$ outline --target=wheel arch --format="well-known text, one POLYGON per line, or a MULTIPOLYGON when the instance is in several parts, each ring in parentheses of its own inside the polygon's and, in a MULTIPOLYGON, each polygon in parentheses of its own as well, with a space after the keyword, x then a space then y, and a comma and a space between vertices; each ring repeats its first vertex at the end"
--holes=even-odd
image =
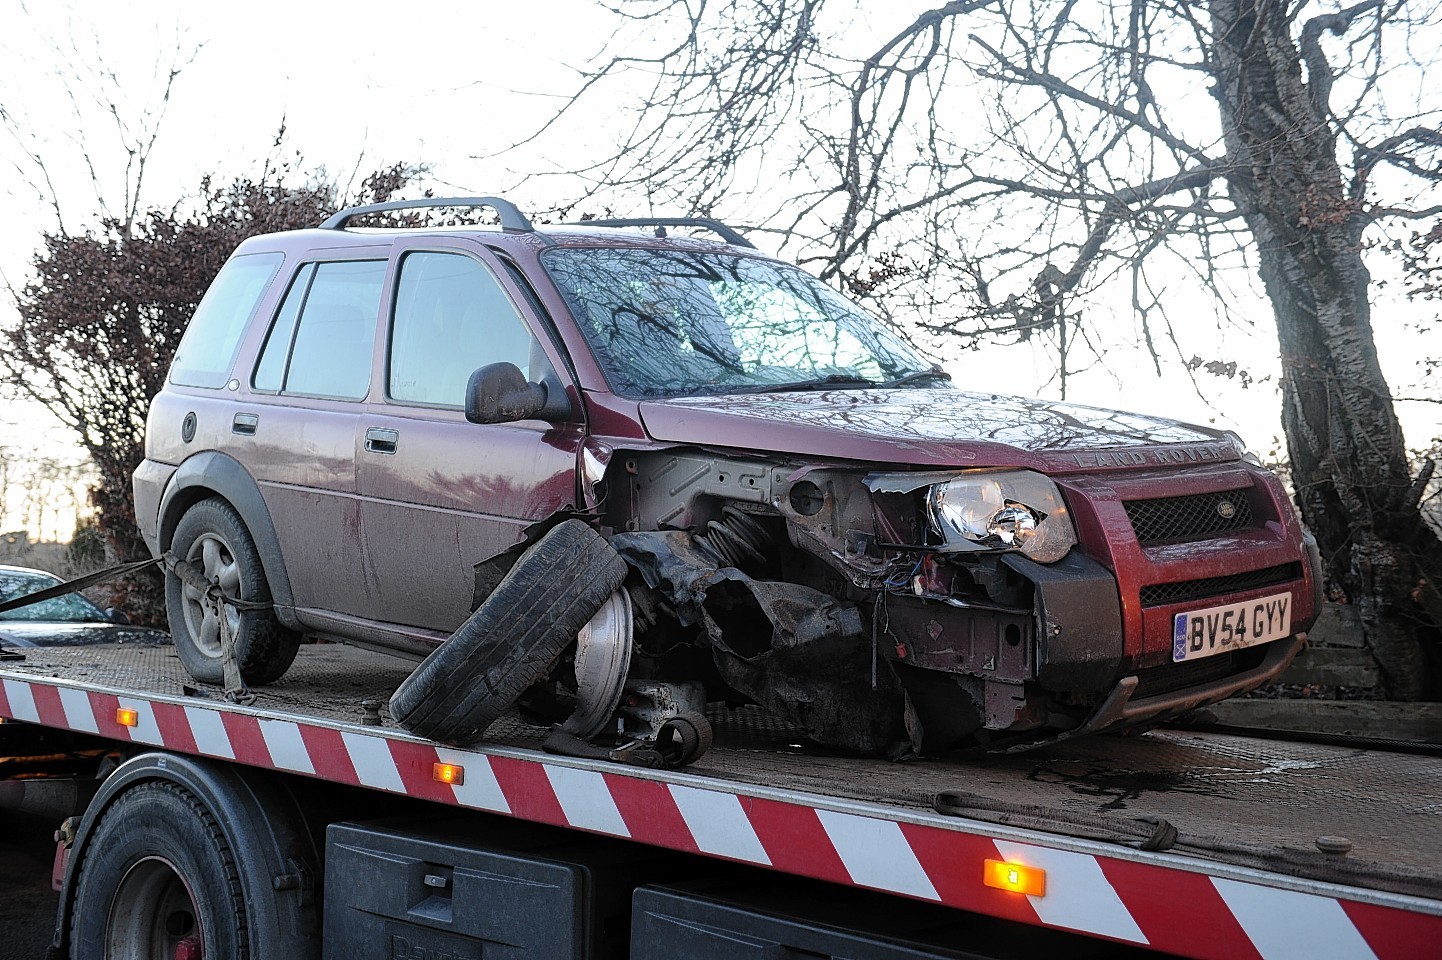
POLYGON ((175 754, 148 751, 123 762, 104 782, 85 811, 70 851, 61 887, 52 956, 68 956, 70 931, 79 875, 99 823, 117 800, 133 787, 152 781, 168 781, 188 791, 204 805, 218 824, 239 865, 248 922, 253 937, 268 938, 273 931, 308 931, 307 952, 287 954, 296 957, 319 956, 321 856, 299 804, 278 778, 264 771, 238 770, 231 765, 175 754))
POLYGON ((278 617, 285 626, 298 629, 293 613, 294 599, 275 527, 257 482, 237 460, 219 451, 207 451, 188 458, 177 468, 167 484, 158 511, 158 543, 161 554, 170 548, 175 530, 186 511, 196 503, 214 496, 223 499, 239 514, 256 546, 278 617))

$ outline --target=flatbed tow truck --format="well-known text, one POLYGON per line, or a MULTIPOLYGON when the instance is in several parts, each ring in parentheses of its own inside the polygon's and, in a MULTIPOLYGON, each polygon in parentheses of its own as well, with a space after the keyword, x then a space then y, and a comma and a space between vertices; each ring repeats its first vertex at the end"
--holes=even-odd
POLYGON ((1442 931, 1436 756, 1177 731, 1099 737, 1172 719, 1277 676, 1303 645, 1320 603, 1321 559, 1280 485, 1233 434, 1140 415, 965 391, 860 307, 716 221, 659 217, 537 226, 501 197, 393 201, 346 209, 314 228, 250 238, 236 250, 196 312, 147 421, 146 458, 134 474, 137 523, 165 580, 172 645, 37 649, 1 666, 0 778, 68 778, 83 813, 58 831, 56 958, 381 958, 397 960, 1068 957, 1437 957, 1442 931), (393 225, 429 208, 490 208, 500 224, 393 225))
POLYGON ((245 705, 189 678, 169 647, 36 648, 0 663, 0 768, 12 777, 79 776, 94 783, 94 799, 60 833, 55 879, 62 893, 54 956, 200 957, 206 927, 235 927, 236 956, 359 958, 588 957, 689 958, 1118 956, 1416 958, 1442 956, 1442 762, 1435 754, 1280 741, 1182 729, 1077 739, 1026 752, 896 763, 817 750, 752 708, 711 711, 715 745, 690 768, 667 770, 543 753, 546 730, 508 715, 474 748, 450 748, 405 732, 390 721, 383 704, 411 665, 342 644, 305 644, 292 671, 245 705), (102 884, 108 850, 137 829, 171 829, 175 847, 102 884), (214 849, 230 888, 214 903, 185 838, 214 849))

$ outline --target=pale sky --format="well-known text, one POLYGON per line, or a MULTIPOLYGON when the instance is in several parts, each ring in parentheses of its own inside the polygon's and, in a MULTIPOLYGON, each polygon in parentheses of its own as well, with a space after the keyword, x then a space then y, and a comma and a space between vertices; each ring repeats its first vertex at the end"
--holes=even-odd
MULTIPOLYGON (((111 122, 88 103, 78 118, 59 77, 86 75, 80 94, 108 83, 95 69, 113 72, 130 119, 139 120, 179 48, 185 61, 163 120, 142 196, 152 204, 169 204, 194 191, 203 173, 232 178, 258 171, 283 120, 288 151, 302 154, 305 166, 348 175, 399 160, 433 163, 438 193, 504 193, 526 210, 568 198, 564 182, 532 181, 516 190, 522 173, 565 170, 568 160, 605 149, 609 127, 622 121, 618 106, 594 101, 565 138, 498 156, 535 128, 576 85, 576 69, 604 52, 613 17, 593 0, 534 0, 530 4, 433 2, 369 11, 354 5, 258 0, 239 6, 163 0, 141 4, 0 1, 0 106, 19 120, 29 139, 0 138, 0 273, 8 284, 21 285, 42 231, 54 227, 53 215, 26 180, 22 150, 45 154, 71 231, 95 219, 100 207, 73 142, 83 137, 112 204, 122 195, 125 158, 111 122)), ((1248 388, 1204 376, 1200 398, 1179 363, 1171 363, 1159 380, 1142 350, 1118 345, 1103 366, 1072 380, 1070 399, 1234 428, 1264 457, 1276 450, 1280 433, 1274 382, 1248 388)), ((1056 397, 1051 355, 1034 343, 943 357, 946 366, 969 388, 1056 397)), ((1253 330, 1218 331, 1208 304, 1197 304, 1194 341, 1180 344, 1183 353, 1236 358, 1260 377, 1277 369, 1275 335, 1265 304, 1257 303, 1253 330)), ((1396 315, 1416 308, 1385 299, 1375 308, 1381 353, 1395 394, 1417 394, 1417 357, 1442 352, 1426 335, 1397 333, 1396 315)), ((40 449, 63 459, 76 456, 66 430, 45 424, 44 413, 9 401, 0 407, 0 446, 40 449)), ((1402 403, 1398 408, 1414 447, 1441 433, 1438 406, 1402 403)), ((871 8, 854 27, 860 37, 890 29, 893 20, 932 3, 900 3, 871 8)), ((8 301, 0 304, 0 324, 14 317, 8 301)), ((1118 340, 1130 340, 1123 312, 1118 340)), ((6 505, 0 503, 0 530, 7 529, 6 505)))

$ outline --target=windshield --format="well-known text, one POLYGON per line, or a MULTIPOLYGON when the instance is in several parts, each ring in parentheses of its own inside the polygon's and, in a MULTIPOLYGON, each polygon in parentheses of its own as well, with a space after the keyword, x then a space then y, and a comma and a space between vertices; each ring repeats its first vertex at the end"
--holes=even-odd
POLYGON ((742 392, 799 386, 876 385, 930 370, 932 365, 872 317, 815 278, 784 264, 717 253, 627 248, 556 248, 544 253, 544 263, 569 304, 615 392, 637 398, 742 392))
MULTIPOLYGON (((0 613, 0 621, 92 622, 106 619, 99 609, 78 594, 67 594, 31 605, 0 613)), ((59 579, 43 573, 14 570, 0 570, 0 603, 40 591, 60 583, 59 579)))

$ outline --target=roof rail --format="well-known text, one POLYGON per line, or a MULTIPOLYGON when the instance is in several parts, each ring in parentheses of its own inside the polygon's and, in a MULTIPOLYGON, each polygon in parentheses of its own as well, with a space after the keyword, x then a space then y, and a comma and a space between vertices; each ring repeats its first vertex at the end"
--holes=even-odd
POLYGON ((346 208, 331 216, 320 225, 321 229, 343 229, 351 219, 375 213, 411 209, 445 207, 490 207, 498 213, 503 230, 517 232, 535 232, 532 223, 514 204, 501 198, 488 196, 457 198, 427 198, 415 200, 400 200, 346 208))
POLYGON ((650 217, 646 218, 600 219, 587 220, 569 225, 576 226, 602 226, 607 227, 652 226, 660 227, 673 226, 694 226, 708 229, 720 236, 724 241, 732 245, 755 249, 754 245, 734 228, 712 218, 686 217, 650 217))

